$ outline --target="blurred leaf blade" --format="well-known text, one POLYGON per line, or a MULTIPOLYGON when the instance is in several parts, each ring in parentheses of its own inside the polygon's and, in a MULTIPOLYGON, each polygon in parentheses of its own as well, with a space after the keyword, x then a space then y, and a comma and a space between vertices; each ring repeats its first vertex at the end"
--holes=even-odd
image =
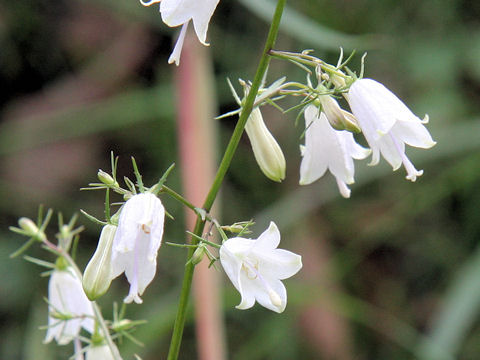
MULTIPOLYGON (((373 49, 385 46, 387 39, 379 35, 372 34, 364 35, 352 35, 331 29, 316 22, 287 6, 282 17, 281 30, 291 36, 297 39, 313 46, 318 46, 321 48, 331 50, 338 50, 341 46, 346 50, 362 50, 373 49)), ((263 20, 269 21, 275 9, 275 2, 268 0, 240 0, 241 3, 263 20)))
POLYGON ((437 315, 432 328, 431 335, 420 344, 418 354, 421 359, 429 360, 454 359, 467 335, 471 327, 476 320, 480 311, 480 282, 477 277, 480 273, 480 248, 475 253, 469 260, 465 262, 451 282, 450 289, 447 290, 442 308, 437 315))

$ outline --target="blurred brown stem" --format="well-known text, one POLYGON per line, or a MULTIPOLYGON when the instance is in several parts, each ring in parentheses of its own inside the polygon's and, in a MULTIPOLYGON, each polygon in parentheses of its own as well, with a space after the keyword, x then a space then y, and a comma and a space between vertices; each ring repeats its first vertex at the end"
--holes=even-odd
MULTIPOLYGON (((195 204, 201 204, 205 198, 215 175, 216 159, 216 131, 214 117, 215 101, 214 103, 213 75, 207 49, 200 45, 193 34, 189 33, 185 41, 182 53, 181 65, 176 73, 176 77, 178 120, 178 128, 182 177, 185 197, 195 204)), ((205 259, 196 266, 194 277, 194 297, 196 313, 196 327, 198 355, 199 360, 220 360, 225 359, 225 347, 223 325, 220 302, 219 283, 218 272, 208 268, 209 261, 205 259)), ((187 227, 193 229, 196 219, 196 215, 187 209, 186 213, 187 227)))

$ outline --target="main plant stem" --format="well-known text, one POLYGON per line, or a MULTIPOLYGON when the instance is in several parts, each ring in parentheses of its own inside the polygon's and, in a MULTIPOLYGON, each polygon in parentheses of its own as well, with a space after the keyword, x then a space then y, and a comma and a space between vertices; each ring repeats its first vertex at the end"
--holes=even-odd
MULTIPOLYGON (((211 209, 216 198, 226 173, 230 165, 238 145, 248 119, 252 110, 255 99, 268 66, 270 59, 268 52, 273 48, 278 32, 281 18, 285 6, 286 0, 278 0, 276 8, 262 55, 253 81, 238 121, 223 157, 212 185, 203 205, 203 209, 209 212, 211 209)), ((194 265, 190 262, 186 263, 180 298, 167 360, 177 360, 178 356, 185 323, 186 314, 193 277, 194 265)), ((206 222, 198 216, 193 233, 198 236, 201 236, 206 222)), ((193 254, 195 248, 191 247, 188 252, 188 261, 193 254)), ((192 236, 192 244, 199 243, 196 238, 192 236)))

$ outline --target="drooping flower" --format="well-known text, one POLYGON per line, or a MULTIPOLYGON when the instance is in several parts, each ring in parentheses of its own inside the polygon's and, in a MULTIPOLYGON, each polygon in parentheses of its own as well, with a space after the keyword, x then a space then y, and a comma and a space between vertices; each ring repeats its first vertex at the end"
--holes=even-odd
POLYGON ((148 285, 154 278, 156 271, 156 261, 158 250, 162 241, 165 211, 161 201, 154 195, 150 193, 144 193, 135 195, 126 202, 121 212, 117 230, 113 241, 112 256, 112 279, 124 272, 130 284, 130 288, 128 296, 123 301, 130 304, 133 300, 137 303, 143 303, 140 297, 148 285))
POLYGON ((405 154, 405 144, 420 148, 430 148, 436 144, 424 124, 428 122, 428 115, 423 121, 416 116, 411 111, 404 103, 382 84, 372 79, 361 79, 354 82, 348 92, 347 99, 353 112, 372 151, 371 166, 379 163, 380 153, 395 170, 403 164, 406 170, 408 180, 415 181, 417 177, 423 174, 422 170, 417 170, 405 154))
POLYGON ((45 343, 49 343, 52 339, 56 340, 58 344, 63 345, 68 343, 78 336, 82 327, 92 333, 94 329, 94 314, 92 304, 86 296, 83 290, 81 281, 76 275, 71 267, 66 267, 63 269, 55 269, 52 273, 49 281, 48 292, 49 309, 48 326, 45 343))
POLYGON ((113 242, 117 227, 115 225, 107 224, 102 229, 96 251, 90 260, 85 269, 82 282, 84 290, 88 298, 93 301, 105 294, 110 286, 112 279, 112 267, 111 263, 112 257, 112 250, 113 242))
POLYGON ((287 295, 285 287, 281 281, 294 275, 302 268, 301 256, 282 249, 276 249, 280 241, 280 233, 275 223, 271 222, 269 228, 261 234, 258 239, 232 238, 224 242, 220 249, 220 261, 227 275, 241 296, 241 303, 235 307, 239 309, 247 309, 252 307, 257 300, 261 305, 275 312, 280 313, 284 311, 287 301, 287 295))
POLYGON ((286 164, 285 158, 279 145, 266 126, 263 119, 260 109, 257 106, 251 113, 245 127, 245 130, 249 138, 255 158, 260 168, 266 177, 274 181, 280 182, 285 178, 286 164))
POLYGON ((362 147, 356 143, 352 134, 347 131, 339 131, 332 128, 329 123, 325 114, 321 112, 313 105, 308 105, 304 113, 306 127, 305 136, 305 145, 301 147, 302 151, 302 160, 300 168, 300 185, 306 185, 312 183, 324 175, 327 169, 334 175, 341 195, 347 198, 350 196, 350 190, 347 185, 354 183, 354 164, 353 159, 363 159, 370 154, 370 150, 362 147))
POLYGON ((181 52, 187 28, 191 19, 197 36, 201 43, 208 46, 206 39, 207 32, 210 20, 215 10, 219 0, 152 0, 148 1, 140 0, 144 6, 149 6, 156 3, 160 3, 160 10, 163 22, 171 27, 176 27, 182 25, 182 28, 176 44, 168 62, 179 65, 181 52))

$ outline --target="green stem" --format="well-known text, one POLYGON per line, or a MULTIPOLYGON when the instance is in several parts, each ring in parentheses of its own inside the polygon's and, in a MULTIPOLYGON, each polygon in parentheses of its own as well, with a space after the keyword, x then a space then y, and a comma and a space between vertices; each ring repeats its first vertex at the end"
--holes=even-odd
MULTIPOLYGON (((282 15, 287 0, 278 0, 276 8, 262 55, 253 81, 238 121, 221 162, 213 183, 202 208, 209 212, 217 196, 226 173, 230 165, 251 112, 259 89, 269 64, 270 59, 269 52, 273 47, 277 36, 282 15)), ((188 303, 194 271, 194 266, 191 262, 187 262, 184 275, 178 308, 173 331, 167 360, 177 360, 184 328, 188 303)), ((198 215, 196 223, 193 233, 200 237, 204 229, 205 223, 198 215)), ((188 252, 188 256, 187 261, 191 258, 195 249, 191 247, 188 252)), ((197 244, 198 240, 192 236, 192 244, 197 244)))

